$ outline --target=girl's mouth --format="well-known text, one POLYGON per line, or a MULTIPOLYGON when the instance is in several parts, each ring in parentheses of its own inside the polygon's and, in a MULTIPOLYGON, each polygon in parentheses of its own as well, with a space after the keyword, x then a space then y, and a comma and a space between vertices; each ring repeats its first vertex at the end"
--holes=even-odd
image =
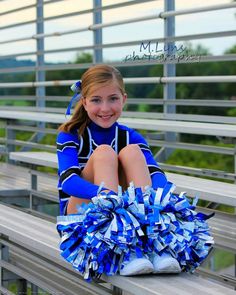
POLYGON ((108 119, 112 117, 112 115, 98 115, 99 118, 104 119, 108 119))

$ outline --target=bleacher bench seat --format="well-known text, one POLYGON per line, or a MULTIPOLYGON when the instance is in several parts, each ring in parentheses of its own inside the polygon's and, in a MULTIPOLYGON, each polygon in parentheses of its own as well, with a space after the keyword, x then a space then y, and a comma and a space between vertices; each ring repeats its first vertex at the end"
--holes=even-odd
MULTIPOLYGON (((55 266, 58 272, 63 272, 63 269, 67 269, 69 273, 73 272, 78 278, 81 284, 87 284, 87 292, 85 291, 86 285, 83 285, 84 293, 76 293, 79 294, 100 294, 96 291, 94 286, 81 281, 81 277, 78 272, 72 269, 71 265, 63 260, 60 256, 58 247, 59 239, 56 229, 55 223, 50 222, 10 207, 0 204, 0 227, 1 243, 11 246, 11 242, 16 247, 18 246, 21 251, 25 250, 26 253, 35 253, 37 260, 36 266, 39 267, 41 262, 43 264, 47 262, 55 266)), ((136 295, 170 295, 175 295, 179 294, 184 295, 197 295, 201 294, 218 295, 236 294, 233 290, 193 274, 182 273, 177 275, 152 275, 132 277, 123 277, 118 275, 109 277, 103 275, 102 280, 112 284, 120 289, 136 295)), ((34 267, 32 263, 31 268, 34 267)), ((30 271, 33 272, 32 268, 30 271)))

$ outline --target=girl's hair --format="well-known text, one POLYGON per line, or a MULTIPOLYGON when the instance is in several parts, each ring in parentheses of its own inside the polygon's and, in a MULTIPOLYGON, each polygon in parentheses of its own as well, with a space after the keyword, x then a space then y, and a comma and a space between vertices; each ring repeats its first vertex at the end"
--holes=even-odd
POLYGON ((78 134, 83 135, 85 128, 89 124, 90 120, 84 107, 82 101, 82 99, 89 95, 89 92, 94 91, 98 88, 112 82, 118 83, 116 84, 123 95, 125 92, 123 80, 121 73, 115 68, 111 66, 107 65, 96 65, 91 67, 82 75, 81 80, 81 97, 75 108, 74 112, 70 120, 59 127, 59 131, 70 132, 74 129, 78 129, 78 134))

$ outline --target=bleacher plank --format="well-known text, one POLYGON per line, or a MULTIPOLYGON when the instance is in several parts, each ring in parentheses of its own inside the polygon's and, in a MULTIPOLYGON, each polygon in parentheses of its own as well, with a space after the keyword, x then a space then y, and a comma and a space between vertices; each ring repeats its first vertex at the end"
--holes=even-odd
MULTIPOLYGON (((227 183, 211 180, 184 175, 172 173, 166 173, 169 180, 177 185, 176 192, 186 191, 188 195, 192 197, 199 196, 200 199, 203 199, 211 202, 222 203, 227 205, 236 207, 236 184, 227 183)), ((10 152, 10 159, 13 160, 35 165, 39 165, 57 168, 57 158, 56 154, 51 153, 47 152, 10 152)))
MULTIPOLYGON (((160 131, 196 134, 218 136, 231 137, 236 138, 236 128, 234 124, 222 124, 202 122, 178 121, 169 120, 163 119, 164 120, 153 119, 131 118, 120 118, 118 121, 122 124, 124 124, 131 128, 154 131, 160 131)), ((0 110, 0 118, 5 119, 27 120, 37 122, 54 123, 59 124, 63 123, 67 120, 63 114, 48 113, 42 112, 13 111, 0 110)))
POLYGON ((19 111, 9 110, 11 111, 4 110, 0 110, 0 117, 1 119, 20 120, 24 120, 38 122, 43 122, 54 123, 59 124, 64 122, 65 121, 66 121, 65 115, 55 113, 35 112, 19 111))
POLYGON ((213 235, 215 244, 214 245, 215 248, 223 248, 223 249, 231 252, 236 254, 236 226, 235 228, 236 220, 236 215, 219 212, 216 212, 214 217, 210 219, 209 219, 208 223, 210 227, 212 235, 213 235))
MULTIPOLYGON (((224 213, 222 216, 220 212, 217 212, 215 216, 209 220, 209 222, 215 241, 215 246, 222 248, 227 249, 232 252, 236 252, 236 231, 235 224, 236 220, 234 215, 230 215, 228 219, 224 213)), ((19 187, 17 190, 13 184, 18 183, 17 178, 24 179, 24 184, 22 184, 22 189, 30 191, 30 186, 28 174, 29 173, 28 169, 17 166, 14 166, 10 164, 4 164, 0 172, 0 196, 12 196, 9 192, 14 192, 15 190, 14 197, 19 193, 19 187), (8 186, 7 194, 5 194, 5 191, 2 186, 2 176, 8 171, 14 171, 14 173, 18 172, 18 175, 11 175, 10 183, 8 186), (14 176, 14 180, 12 183, 12 176, 14 176)), ((46 199, 55 202, 59 202, 57 188, 57 182, 56 177, 51 178, 44 174, 36 171, 31 171, 37 174, 38 180, 38 187, 37 191, 33 190, 32 189, 32 193, 40 198, 46 199)), ((219 182, 214 183, 213 187, 216 191, 216 193, 212 188, 210 191, 210 197, 206 198, 206 194, 204 191, 200 192, 201 184, 194 190, 191 187, 192 191, 190 195, 194 195, 198 193, 199 197, 204 196, 203 199, 209 199, 213 201, 217 198, 224 203, 234 204, 230 198, 231 194, 228 195, 228 200, 224 198, 225 196, 223 192, 228 189, 228 183, 226 187, 223 183, 224 190, 219 189, 223 196, 219 196, 219 191, 217 194, 216 186, 219 182)), ((188 192, 186 188, 186 178, 184 175, 182 180, 183 184, 177 181, 177 187, 176 191, 179 192, 184 189, 188 192)), ((55 154, 48 154, 48 160, 50 159, 50 155, 53 155, 55 162, 56 160, 55 154)), ((235 188, 232 184, 232 194, 235 194, 235 188)), ((206 191, 206 186, 201 189, 206 191)), ((173 176, 179 177, 179 175, 173 174, 173 176)), ((190 184, 187 180, 187 184, 190 185, 190 184)), ((7 179, 10 176, 6 176, 7 179)), ((198 177, 196 180, 199 181, 198 177)))
MULTIPOLYGON (((234 215, 221 214, 220 212, 217 212, 215 216, 209 220, 209 224, 215 241, 215 247, 223 248, 229 251, 236 253, 236 231, 235 224, 236 220, 234 215)), ((10 164, 4 164, 0 172, 0 195, 3 196, 10 197, 13 201, 12 194, 8 192, 14 192, 14 196, 18 196, 16 195, 19 194, 19 189, 15 189, 13 183, 18 183, 17 177, 24 179, 24 184, 22 184, 22 189, 26 191, 30 192, 30 186, 28 174, 29 170, 18 166, 14 166, 10 164), (7 194, 2 188, 1 175, 8 171, 20 172, 16 175, 14 175, 15 180, 8 185, 7 194)), ((56 203, 59 202, 57 188, 57 181, 55 177, 51 178, 42 173, 35 171, 31 171, 37 174, 38 178, 38 187, 37 191, 32 190, 32 194, 40 198, 50 200, 56 203)), ((215 195, 213 189, 210 190, 211 197, 206 199, 212 199, 213 202, 215 197, 215 199, 220 197, 220 201, 224 203, 228 201, 224 199, 224 195, 222 192, 222 196, 218 196, 217 191, 215 195)), ((179 181, 176 191, 179 192, 186 188, 186 180, 185 178, 181 180, 184 181, 183 187, 179 181)), ((205 200, 206 196, 205 192, 200 193, 199 191, 201 188, 200 186, 192 191, 193 197, 197 191, 199 196, 203 195, 205 200)), ((232 190, 232 194, 236 192, 233 184, 232 190)), ((219 190, 223 192, 228 188, 224 186, 224 190, 219 190)), ((180 175, 172 174, 177 177, 180 175)), ((230 202, 227 202, 231 204, 231 200, 227 200, 230 202)), ((206 190, 205 186, 202 190, 206 190)), ((213 187, 216 188, 215 184, 213 187)))
POLYGON ((58 167, 57 162, 57 158, 56 153, 42 152, 10 152, 9 158, 12 160, 18 161, 34 165, 38 165, 48 167, 56 168, 58 167))
MULTIPOLYGON (((60 267, 65 267, 72 271, 71 267, 68 263, 64 262, 60 256, 58 247, 59 239, 58 235, 56 231, 55 224, 12 208, 0 205, 0 233, 11 242, 22 247, 31 252, 37 253, 37 255, 42 257, 55 265, 56 263, 60 267)), ((224 294, 235 294, 235 292, 225 287, 192 274, 184 273, 177 275, 153 275, 134 277, 123 277, 118 275, 109 277, 103 276, 102 279, 121 289, 136 295, 146 295, 157 294, 155 295, 170 294, 174 295, 181 294, 186 295, 190 294, 194 295, 205 294, 219 295, 224 294)), ((74 271, 79 276, 78 273, 74 271)))
POLYGON ((188 195, 193 197, 197 196, 200 199, 207 200, 207 201, 231 206, 236 207, 236 184, 229 183, 212 180, 196 177, 178 174, 172 173, 166 173, 169 180, 177 185, 176 192, 180 193, 181 191, 185 191, 188 195))
POLYGON ((20 275, 24 274, 24 278, 31 282, 40 287, 51 294, 58 294, 73 295, 77 294, 86 295, 109 295, 112 293, 107 291, 106 289, 99 286, 99 289, 91 284, 87 284, 80 276, 71 273, 68 269, 64 271, 62 276, 62 270, 58 268, 58 266, 47 261, 40 261, 39 258, 32 253, 23 250, 14 246, 9 243, 11 251, 10 256, 11 261, 20 273, 20 275))
POLYGON ((7 163, 2 163, 0 166, 0 194, 4 195, 4 191, 27 190, 31 190, 30 175, 32 173, 37 174, 38 182, 38 186, 37 190, 43 192, 47 192, 53 195, 57 196, 57 176, 49 174, 41 173, 37 171, 34 171, 28 168, 7 163))
POLYGON ((200 134, 202 135, 223 136, 236 137, 236 126, 231 124, 223 124, 195 122, 179 121, 166 120, 166 119, 161 120, 130 118, 120 118, 119 122, 128 126, 131 128, 147 130, 160 131, 168 131, 180 133, 200 134))

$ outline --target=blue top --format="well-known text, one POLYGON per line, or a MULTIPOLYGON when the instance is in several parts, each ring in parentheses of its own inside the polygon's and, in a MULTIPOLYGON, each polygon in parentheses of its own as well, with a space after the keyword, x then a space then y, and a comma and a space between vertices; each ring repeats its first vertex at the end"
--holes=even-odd
POLYGON ((138 132, 126 126, 115 123, 109 128, 103 128, 90 121, 84 136, 78 135, 78 129, 70 133, 62 132, 58 133, 57 142, 58 170, 59 179, 58 184, 60 203, 60 213, 61 215, 65 214, 66 205, 70 196, 87 199, 90 199, 97 195, 98 186, 80 177, 81 172, 96 147, 102 144, 110 145, 116 152, 118 155, 118 147, 119 143, 118 138, 118 134, 121 129, 126 133, 126 140, 125 145, 132 144, 138 144, 145 157, 152 181, 153 188, 164 187, 167 181, 165 174, 158 166, 146 141, 138 132))

